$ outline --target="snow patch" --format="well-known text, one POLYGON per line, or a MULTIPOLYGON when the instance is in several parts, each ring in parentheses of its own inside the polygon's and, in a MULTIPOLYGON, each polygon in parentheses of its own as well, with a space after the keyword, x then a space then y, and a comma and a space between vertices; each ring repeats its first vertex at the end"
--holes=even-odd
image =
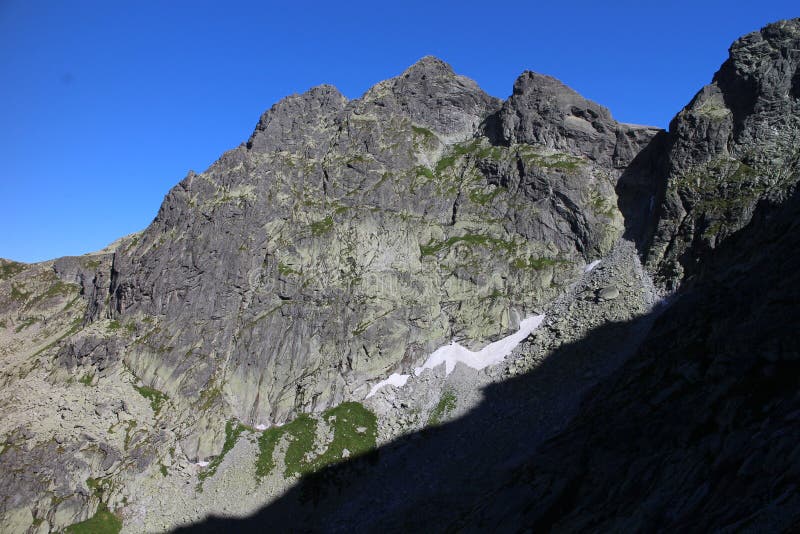
POLYGON ((432 369, 444 363, 446 375, 450 374, 455 367, 456 363, 460 362, 476 370, 481 370, 489 366, 502 362, 513 350, 516 346, 540 326, 546 316, 543 314, 530 317, 521 321, 519 331, 489 345, 475 353, 453 341, 448 345, 441 347, 431 354, 422 366, 415 368, 414 373, 418 377, 425 369, 432 369))
POLYGON ((209 462, 207 461, 199 461, 195 463, 196 466, 201 467, 205 467, 209 465, 209 462))
POLYGON ((373 396, 378 390, 387 385, 391 385, 397 387, 403 387, 406 383, 410 375, 403 375, 396 373, 394 373, 386 379, 374 385, 371 389, 369 393, 365 398, 369 398, 373 396))
POLYGON ((256 430, 263 431, 267 429, 268 428, 267 425, 263 424, 257 424, 255 427, 256 430))
POLYGON ((584 273, 586 273, 590 272, 601 263, 601 260, 595 260, 590 263, 584 268, 584 273))

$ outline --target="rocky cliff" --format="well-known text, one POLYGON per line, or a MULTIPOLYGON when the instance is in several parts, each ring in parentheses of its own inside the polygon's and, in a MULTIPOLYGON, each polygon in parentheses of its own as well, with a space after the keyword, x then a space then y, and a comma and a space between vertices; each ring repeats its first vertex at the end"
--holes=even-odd
POLYGON ((197 528, 258 528, 266 521, 312 529, 476 528, 525 524, 543 530, 757 527, 767 515, 777 529, 796 525, 798 505, 790 494, 794 456, 790 423, 796 408, 791 288, 779 289, 794 273, 795 185, 798 179, 800 20, 774 24, 737 41, 721 70, 664 131, 616 122, 607 110, 547 76, 525 71, 505 102, 490 96, 439 59, 427 57, 351 102, 329 85, 281 100, 262 116, 250 138, 200 174, 192 172, 170 191, 150 227, 97 254, 32 265, 3 262, 0 295, 3 405, 0 508, 4 529, 48 532, 82 521, 140 531, 162 530, 214 514, 242 516, 273 503, 246 522, 209 521, 197 528), (490 365, 433 366, 427 356, 453 339, 471 359, 506 351, 490 365), (513 333, 535 314, 542 324, 518 346, 513 333), (788 474, 776 479, 757 466, 767 463, 788 474))

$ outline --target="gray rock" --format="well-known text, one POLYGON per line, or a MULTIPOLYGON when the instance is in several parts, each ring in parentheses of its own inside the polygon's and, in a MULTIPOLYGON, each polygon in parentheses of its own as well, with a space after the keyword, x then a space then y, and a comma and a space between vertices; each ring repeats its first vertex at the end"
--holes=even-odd
POLYGON ((613 300, 619 297, 620 293, 617 287, 613 286, 609 286, 601 289, 596 293, 599 299, 604 301, 613 300))

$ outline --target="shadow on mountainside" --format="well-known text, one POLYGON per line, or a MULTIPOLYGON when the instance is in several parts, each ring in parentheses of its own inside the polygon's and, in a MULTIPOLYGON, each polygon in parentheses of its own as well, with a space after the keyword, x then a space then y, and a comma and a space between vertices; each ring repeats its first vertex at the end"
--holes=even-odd
POLYGON ((576 342, 561 347, 531 372, 485 388, 485 400, 465 416, 442 426, 402 437, 366 457, 334 466, 306 478, 279 499, 246 519, 210 518, 179 532, 348 531, 584 531, 779 532, 800 528, 800 313, 800 196, 796 192, 782 204, 761 203, 749 225, 729 238, 710 255, 695 284, 659 317, 634 355, 622 363, 631 344, 643 334, 653 315, 626 323, 606 324, 576 342), (579 373, 589 360, 607 362, 607 376, 591 389, 592 380, 579 373))
POLYGON ((623 215, 625 226, 624 238, 635 243, 640 256, 645 256, 657 219, 657 212, 663 204, 666 181, 666 155, 672 140, 668 131, 660 131, 636 156, 621 175, 617 183, 616 192, 618 199, 618 207, 623 215))
POLYGON ((563 345, 531 372, 484 388, 484 401, 465 416, 446 424, 404 436, 382 447, 367 457, 345 462, 304 478, 292 489, 272 504, 247 519, 211 518, 199 524, 184 528, 178 532, 202 532, 286 530, 336 531, 407 530, 442 530, 473 508, 500 483, 509 480, 540 443, 560 430, 577 411, 582 396, 598 379, 597 374, 609 374, 640 340, 649 328, 652 317, 643 317, 636 321, 603 325, 578 342, 563 345))

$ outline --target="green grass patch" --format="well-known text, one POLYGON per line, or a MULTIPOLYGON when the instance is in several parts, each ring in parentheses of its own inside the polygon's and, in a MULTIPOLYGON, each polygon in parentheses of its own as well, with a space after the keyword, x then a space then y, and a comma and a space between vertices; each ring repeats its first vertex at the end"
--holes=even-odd
POLYGON ((308 457, 315 448, 316 429, 318 422, 307 414, 301 414, 296 419, 281 427, 274 427, 264 431, 258 439, 259 453, 256 463, 256 475, 259 480, 270 473, 275 468, 274 451, 283 436, 288 436, 289 444, 286 452, 284 476, 306 475, 347 459, 359 457, 375 449, 377 437, 377 417, 359 402, 347 402, 323 412, 322 419, 333 428, 333 439, 324 452, 313 458, 308 457), (345 459, 345 449, 349 453, 345 459))
POLYGON ((434 133, 430 130, 426 128, 418 126, 412 125, 412 129, 415 134, 420 136, 426 139, 435 139, 436 137, 434 133))
POLYGON ((333 440, 322 454, 305 466, 305 472, 315 472, 327 466, 343 461, 345 448, 349 453, 348 458, 354 458, 364 455, 375 448, 377 437, 377 419, 375 414, 357 402, 346 402, 324 412, 322 417, 333 429, 334 433, 333 440))
POLYGON ((121 324, 118 320, 113 320, 108 324, 107 329, 111 331, 116 331, 120 329, 122 325, 121 324))
POLYGON ((301 273, 300 272, 285 264, 279 261, 278 266, 278 272, 282 275, 288 275, 295 274, 300 275, 301 273))
POLYGON ((301 475, 307 473, 307 462, 306 457, 314 448, 315 435, 317 423, 313 418, 306 414, 302 414, 295 419, 282 427, 285 433, 289 434, 290 438, 290 442, 286 452, 285 461, 285 476, 301 475))
POLYGON ((256 477, 260 482, 260 479, 268 475, 274 469, 275 465, 273 457, 275 448, 283 435, 284 431, 282 427, 272 427, 262 432, 258 439, 259 452, 256 461, 256 477))
POLYGON ((148 386, 134 386, 137 392, 150 402, 150 404, 155 416, 158 417, 159 413, 164 404, 168 400, 168 396, 164 393, 158 390, 148 386))
POLYGON ((431 180, 435 179, 435 176, 432 170, 425 166, 418 166, 414 168, 416 176, 423 176, 431 180))
POLYGON ((68 526, 65 531, 68 534, 116 534, 120 532, 122 528, 122 521, 115 515, 109 511, 105 503, 101 503, 98 507, 97 511, 94 516, 84 521, 68 526))
POLYGON ((204 480, 214 475, 217 469, 228 452, 233 449, 238 439, 246 427, 236 421, 231 420, 226 423, 225 432, 225 441, 222 450, 219 455, 212 459, 206 469, 199 474, 198 490, 202 491, 202 484, 204 480))
POLYGON ((86 386, 91 386, 92 382, 94 378, 94 373, 87 373, 82 376, 82 377, 78 379, 78 382, 86 386))
POLYGON ((583 164, 583 160, 578 157, 563 153, 545 154, 534 153, 523 150, 520 154, 523 160, 528 164, 545 169, 554 169, 570 173, 577 171, 583 164))
POLYGON ((430 414, 427 423, 428 426, 436 426, 441 424, 443 418, 455 410, 457 402, 455 392, 447 388, 442 394, 439 401, 430 414))
POLYGON ((470 201, 476 204, 483 206, 492 201, 503 189, 499 187, 495 187, 495 188, 488 192, 486 192, 475 190, 469 192, 469 197, 470 201))
POLYGON ((312 235, 319 236, 329 232, 333 227, 333 220, 331 216, 329 216, 321 220, 314 222, 310 224, 312 235))

